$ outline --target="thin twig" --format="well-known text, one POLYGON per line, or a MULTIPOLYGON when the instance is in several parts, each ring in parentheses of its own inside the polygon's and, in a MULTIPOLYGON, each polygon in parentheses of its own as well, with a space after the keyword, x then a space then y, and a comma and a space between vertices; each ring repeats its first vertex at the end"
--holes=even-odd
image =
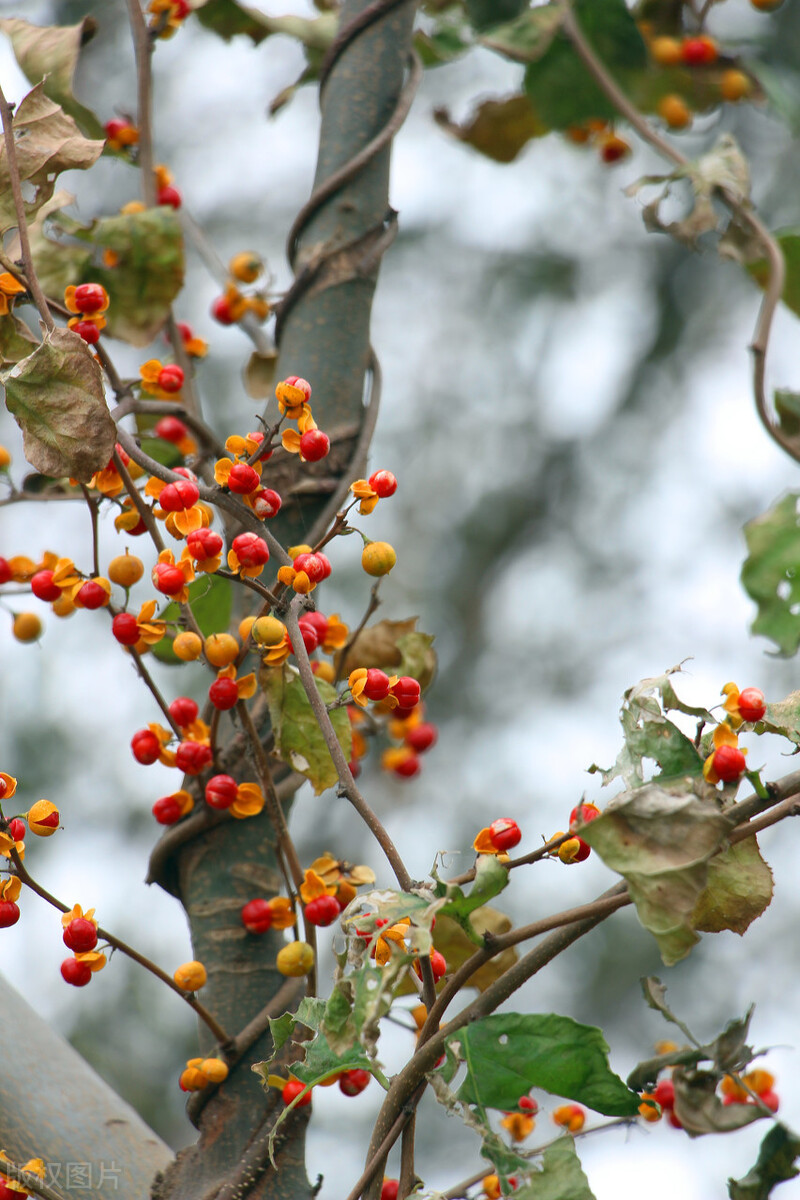
POLYGON ((56 327, 47 302, 35 272, 31 251, 14 138, 12 110, 0 86, 0 114, 2 121, 10 185, 17 217, 19 238, 27 286, 30 291, 45 327, 52 332, 56 327))
POLYGON ((152 510, 144 501, 116 447, 112 455, 115 467, 122 480, 125 489, 148 532, 159 554, 165 549, 162 537, 152 510))
MULTIPOLYGON (((0 1178, 6 1178, 11 1179, 23 1185, 27 1192, 31 1192, 41 1197, 45 1200, 64 1200, 61 1194, 46 1184, 37 1176, 29 1172, 24 1171, 20 1166, 4 1158, 0 1163, 0 1178)), ((13 1195, 23 1197, 26 1193, 14 1191, 13 1195)))
POLYGON ((289 606, 285 618, 288 633, 293 646, 301 681, 316 719, 337 771, 340 783, 339 793, 346 797, 362 818, 380 846, 393 869, 401 890, 408 892, 413 886, 413 882, 394 844, 385 828, 357 788, 343 751, 337 737, 324 702, 320 695, 298 625, 298 610, 303 598, 298 596, 289 606))
POLYGON ((150 208, 156 205, 156 184, 154 170, 152 127, 152 74, 151 70, 152 40, 140 4, 140 0, 127 0, 130 25, 133 36, 137 79, 137 125, 139 133, 138 148, 138 160, 142 175, 142 194, 146 206, 150 208))

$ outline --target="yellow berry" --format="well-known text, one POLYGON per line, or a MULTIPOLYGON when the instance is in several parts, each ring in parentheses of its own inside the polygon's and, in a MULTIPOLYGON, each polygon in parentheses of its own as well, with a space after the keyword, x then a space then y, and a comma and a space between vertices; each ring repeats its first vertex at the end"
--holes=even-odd
POLYGON ((361 560, 362 567, 367 574, 374 577, 378 577, 388 574, 395 565, 397 560, 396 552, 390 544, 385 542, 369 542, 364 547, 361 560))
POLYGON ((199 961, 193 960, 178 967, 175 971, 173 977, 178 987, 185 991, 194 991, 204 986, 207 980, 206 968, 199 961))
POLYGON ((193 632, 186 631, 177 635, 172 643, 172 649, 176 656, 182 661, 193 661, 199 658, 203 648, 203 644, 201 638, 193 632))
POLYGON ((274 647, 282 643, 286 630, 284 624, 272 616, 263 616, 256 620, 251 630, 252 638, 259 646, 274 647))
POLYGON ((240 647, 238 641, 233 635, 225 633, 211 634, 205 641, 204 648, 206 656, 210 664, 220 668, 230 665, 238 656, 240 647))
POLYGON ((734 103, 747 97, 752 92, 752 84, 750 79, 744 72, 734 69, 729 69, 724 71, 720 79, 720 90, 724 100, 734 103))
POLYGON ((245 251, 234 256, 229 263, 230 274, 237 280, 246 284, 253 283, 263 271, 263 263, 260 257, 255 252, 245 251))
POLYGON ((222 1082, 227 1076, 229 1072, 227 1064, 221 1059, 214 1057, 202 1060, 199 1066, 200 1071, 205 1074, 209 1082, 218 1083, 222 1082))
POLYGON ((311 946, 301 941, 295 941, 283 947, 278 953, 276 963, 278 971, 285 976, 298 977, 308 974, 314 964, 314 952, 311 946))
POLYGON ((657 112, 670 127, 676 129, 684 128, 691 123, 691 112, 687 104, 679 95, 669 94, 661 99, 657 106, 657 112))
POLYGON ((36 641, 41 635, 43 628, 41 620, 37 614, 30 612, 22 612, 14 616, 12 628, 13 636, 19 641, 25 643, 36 641))
POLYGON ((127 589, 137 582, 142 577, 144 570, 144 563, 137 556, 126 553, 111 560, 108 569, 108 577, 114 583, 127 589))
POLYGON ((256 618, 250 616, 243 619, 238 626, 238 633, 239 637, 243 643, 247 641, 256 618))
POLYGON ((332 685, 335 681, 336 673, 332 664, 321 660, 316 666, 315 673, 316 677, 332 685))
POLYGON ((660 36, 653 39, 649 45, 650 54, 655 62, 662 66, 674 66, 679 64, 682 59, 681 43, 678 39, 666 36, 660 36))

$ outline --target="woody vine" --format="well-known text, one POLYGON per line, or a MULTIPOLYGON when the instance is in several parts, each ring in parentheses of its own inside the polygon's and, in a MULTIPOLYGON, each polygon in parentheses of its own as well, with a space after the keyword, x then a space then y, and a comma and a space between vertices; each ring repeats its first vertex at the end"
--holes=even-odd
MULTIPOLYGON (((373 620, 401 560, 380 534, 380 514, 403 481, 388 468, 365 466, 382 379, 369 338, 369 309, 381 258, 397 230, 387 191, 390 141, 406 115, 421 72, 481 44, 525 67, 524 89, 482 122, 438 121, 459 139, 507 162, 532 138, 555 132, 597 151, 608 167, 632 153, 628 129, 655 148, 675 170, 657 181, 665 192, 643 210, 649 227, 694 247, 702 236, 744 265, 764 290, 752 345, 754 404, 768 434, 795 459, 799 397, 784 390, 767 402, 765 364, 775 307, 796 302, 792 235, 771 234, 752 206, 746 160, 728 136, 691 162, 673 136, 719 105, 770 101, 760 77, 709 32, 712 5, 602 0, 505 5, 502 22, 483 0, 421 5, 395 0, 348 4, 310 20, 270 17, 226 0, 128 0, 139 91, 105 125, 73 97, 70 80, 92 25, 40 29, 17 17, 0 22, 33 89, 13 107, 0 90, 3 129, 0 279, 0 349, 7 406, 18 422, 34 477, 19 478, 9 452, 1 450, 6 505, 64 499, 85 506, 91 536, 82 563, 50 550, 0 557, 0 591, 19 642, 47 637, 32 595, 58 619, 102 620, 153 699, 154 720, 130 738, 134 761, 175 768, 177 787, 151 805, 163 829, 148 874, 187 908, 196 958, 179 966, 156 964, 100 924, 101 898, 56 898, 39 876, 29 836, 69 838, 69 817, 54 800, 27 797, 24 761, 0 772, 0 928, 22 921, 28 890, 59 911, 65 983, 82 989, 109 966, 109 951, 128 956, 184 1000, 202 1023, 198 1049, 179 1077, 200 1140, 153 1178, 153 1197, 312 1196, 300 1153, 315 1089, 336 1084, 346 1099, 368 1088, 385 1091, 359 1177, 341 1191, 351 1200, 431 1195, 415 1162, 416 1109, 437 1102, 476 1133, 476 1170, 436 1196, 592 1197, 577 1151, 584 1133, 624 1123, 667 1121, 690 1137, 732 1133, 757 1120, 766 1123, 759 1159, 746 1179, 728 1181, 731 1200, 763 1195, 797 1173, 800 1137, 780 1120, 776 1080, 749 1045, 750 1012, 705 1043, 669 1007, 659 980, 645 980, 644 997, 682 1036, 659 1044, 624 1081, 613 1072, 601 1030, 560 1014, 514 1013, 504 1007, 524 983, 620 908, 633 905, 669 967, 689 954, 703 932, 744 931, 770 905, 773 881, 756 836, 797 811, 800 772, 770 781, 749 766, 762 735, 800 746, 799 694, 769 703, 758 686, 723 683, 721 703, 685 704, 677 667, 627 690, 621 712, 624 745, 613 767, 589 769, 623 788, 606 804, 576 803, 561 829, 538 841, 510 815, 491 813, 474 838, 475 866, 451 878, 438 858, 429 878, 415 879, 358 783, 361 759, 378 752, 383 770, 413 782, 438 738, 422 697, 435 678, 433 638, 409 623, 373 620), (150 111, 158 45, 197 19, 223 36, 288 33, 303 42, 309 62, 300 82, 318 81, 324 120, 315 190, 288 235, 294 286, 275 296, 259 253, 243 248, 225 267, 190 215, 168 166, 157 163, 158 117, 150 111), (178 318, 185 246, 199 253, 221 284, 211 314, 253 341, 246 378, 259 399, 277 358, 269 405, 220 443, 203 414, 203 361, 212 349, 178 318), (576 869, 594 851, 618 878, 601 896, 516 928, 491 902, 540 862, 576 869), (289 808, 303 783, 349 807, 374 837, 374 862, 355 865, 326 847, 304 864, 292 840, 289 808), (65 169, 91 170, 101 155, 117 155, 139 190, 118 214, 80 224, 54 183, 65 169), (361 614, 326 613, 323 584, 355 541, 366 580, 361 614), (164 691, 150 665, 153 658, 180 673, 184 663, 203 663, 210 682, 200 698, 164 691), (415 1039, 406 1064, 390 1077, 381 1058, 382 1021, 403 1022, 415 1039), (138 377, 126 379, 114 365, 114 339, 143 349, 138 377), (691 202, 681 220, 662 222, 663 195, 688 181, 691 202), (352 91, 371 60, 383 71, 354 117, 352 91), (333 981, 318 977, 318 942, 332 939, 337 961, 333 981), (118 531, 120 552, 104 564, 97 532, 102 522, 118 531), (387 1173, 387 1159, 399 1143, 399 1173, 387 1173), (170 352, 152 348, 166 331, 170 352)), ((755 628, 792 654, 800 641, 800 620, 792 611, 796 547, 775 562, 775 546, 796 534, 796 496, 751 525, 744 581, 760 608, 755 628)), ((0 1200, 24 1193, 56 1198, 34 1128, 24 1154, 2 1152, 0 1200)))

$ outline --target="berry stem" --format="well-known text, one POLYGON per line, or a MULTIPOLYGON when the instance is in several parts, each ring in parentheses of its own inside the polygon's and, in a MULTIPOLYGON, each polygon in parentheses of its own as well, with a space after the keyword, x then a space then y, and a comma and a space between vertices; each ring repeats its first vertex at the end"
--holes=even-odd
MULTIPOLYGON (((63 1195, 49 1186, 37 1176, 23 1170, 16 1164, 5 1159, 2 1162, 2 1175, 23 1185, 27 1192, 30 1192, 41 1197, 45 1200, 64 1200, 63 1195)), ((20 1200, 24 1197, 25 1192, 14 1193, 20 1195, 20 1200)))
MULTIPOLYGON (((137 963, 159 979, 178 995, 191 1007, 210 1030, 223 1051, 233 1044, 233 1040, 211 1014, 193 994, 186 992, 179 987, 171 976, 150 959, 102 927, 97 926, 98 937, 137 963)), ((50 893, 30 875, 15 848, 11 848, 9 853, 15 868, 16 875, 22 883, 52 906, 64 914, 72 910, 50 893)))
POLYGON ((33 263, 15 145, 13 127, 12 110, 0 86, 0 107, 10 183, 18 222, 18 229, 22 258, 28 289, 31 293, 44 325, 51 333, 55 328, 55 323, 46 298, 36 275, 33 263))

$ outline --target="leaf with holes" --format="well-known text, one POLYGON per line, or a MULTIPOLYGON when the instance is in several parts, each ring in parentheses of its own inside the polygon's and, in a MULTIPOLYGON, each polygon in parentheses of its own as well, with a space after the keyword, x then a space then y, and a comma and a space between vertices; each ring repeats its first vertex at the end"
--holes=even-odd
MULTIPOLYGON (((298 673, 293 667, 285 664, 280 668, 261 671, 260 680, 267 699, 274 736, 276 756, 310 780, 317 795, 337 784, 338 774, 298 673)), ((346 709, 338 708, 330 711, 330 719, 340 745, 348 762, 352 753, 352 732, 346 709)), ((337 691, 327 682, 316 679, 316 686, 325 705, 333 704, 337 698, 337 691)))
MULTIPOLYGON (((446 1044, 466 1066, 466 1077, 457 1094, 459 1100, 467 1104, 506 1111, 516 1108, 519 1098, 535 1087, 575 1101, 606 1115, 631 1116, 637 1113, 640 1100, 608 1066, 608 1047, 599 1028, 578 1023, 571 1018, 554 1014, 527 1014, 503 1013, 479 1019, 449 1036, 446 1044)), ((454 1070, 449 1061, 443 1069, 445 1077, 454 1070)))
POLYGON ((6 394, 6 404, 22 430, 25 457, 38 472, 53 477, 70 476, 87 483, 94 473, 104 468, 112 455, 116 438, 116 427, 107 407, 100 367, 85 342, 70 330, 56 328, 44 332, 42 341, 31 353, 1 375, 6 394))

